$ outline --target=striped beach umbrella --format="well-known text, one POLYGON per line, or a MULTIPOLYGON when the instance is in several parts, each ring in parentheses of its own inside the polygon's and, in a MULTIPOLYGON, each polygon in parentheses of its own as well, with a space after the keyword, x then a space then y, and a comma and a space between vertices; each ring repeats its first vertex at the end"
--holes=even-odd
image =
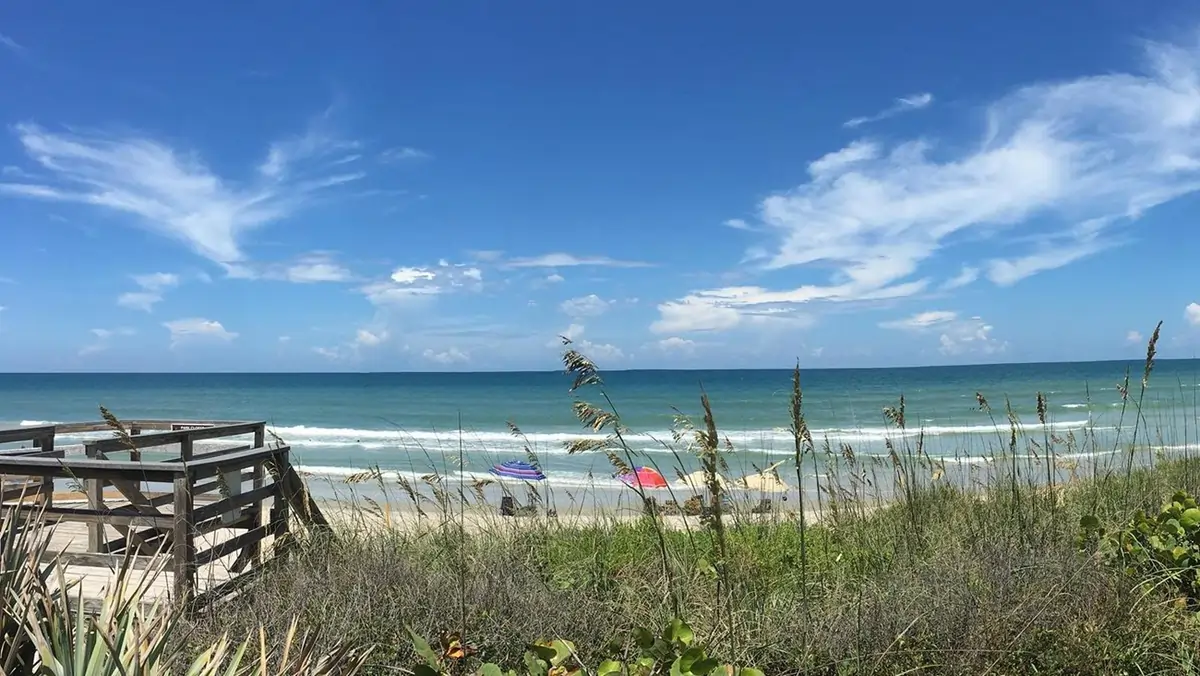
POLYGON ((489 471, 493 474, 502 477, 518 479, 530 481, 538 481, 546 479, 545 474, 535 466, 529 463, 517 460, 509 460, 493 466, 489 471))
POLYGON ((635 467, 633 472, 619 476, 620 480, 632 486, 639 486, 642 488, 664 488, 668 486, 667 480, 657 470, 647 467, 635 467))

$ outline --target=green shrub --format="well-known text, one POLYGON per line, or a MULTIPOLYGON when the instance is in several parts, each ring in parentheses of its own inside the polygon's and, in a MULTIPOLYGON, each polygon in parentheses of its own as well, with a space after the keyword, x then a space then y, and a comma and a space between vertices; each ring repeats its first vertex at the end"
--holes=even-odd
POLYGON ((1086 516, 1080 521, 1085 541, 1096 543, 1102 556, 1123 567, 1128 574, 1166 583, 1183 595, 1193 607, 1200 601, 1200 509, 1194 498, 1185 491, 1178 491, 1164 504, 1157 514, 1149 515, 1139 509, 1126 526, 1115 533, 1107 534, 1096 516, 1086 516))

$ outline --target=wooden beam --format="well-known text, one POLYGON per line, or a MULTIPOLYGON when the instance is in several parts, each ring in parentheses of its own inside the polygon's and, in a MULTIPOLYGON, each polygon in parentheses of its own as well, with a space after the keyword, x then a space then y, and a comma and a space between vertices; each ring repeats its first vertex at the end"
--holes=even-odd
POLYGON ((49 476, 53 477, 86 479, 90 478, 109 479, 120 479, 156 482, 171 482, 186 469, 179 465, 171 463, 118 461, 76 458, 47 458, 13 457, 0 455, 0 475, 49 476))
MULTIPOLYGON (((258 448, 189 462, 186 466, 194 478, 206 478, 223 472, 252 467, 255 463, 271 459, 278 453, 279 449, 258 448)), ((180 468, 183 464, 167 463, 156 463, 180 468)))
POLYGON ((176 603, 186 607, 192 603, 196 590, 196 563, 193 524, 193 497, 191 491, 190 479, 185 475, 174 480, 174 512, 173 519, 174 539, 172 551, 176 603))
MULTIPOLYGON (((263 421, 212 426, 139 435, 129 439, 135 448, 142 448, 178 444, 188 441, 204 440, 249 434, 256 434, 258 430, 266 426, 263 421)), ((121 439, 105 439, 87 444, 87 446, 105 452, 129 450, 130 444, 121 439)))
POLYGON ((243 549, 251 544, 259 542, 272 533, 270 526, 260 526, 217 544, 211 548, 196 555, 195 560, 198 566, 206 565, 243 549))
POLYGON ((55 433, 55 426, 24 427, 0 430, 0 443, 11 443, 27 441, 32 441, 55 433))
POLYGON ((122 554, 63 552, 54 557, 57 561, 65 565, 100 566, 116 570, 126 568, 138 570, 150 569, 156 567, 156 561, 151 557, 132 557, 122 554))
POLYGON ((53 507, 48 508, 34 504, 32 505, 5 505, 1 507, 5 513, 16 512, 35 515, 42 514, 46 522, 51 523, 62 521, 96 524, 121 525, 135 527, 169 527, 173 524, 171 515, 149 516, 115 510, 98 510, 75 508, 53 507))
MULTIPOLYGON (((249 445, 242 445, 240 446, 201 453, 197 454, 193 452, 190 461, 200 460, 252 449, 256 447, 249 445)), ((184 461, 182 456, 169 459, 164 462, 172 462, 179 463, 184 461)))
POLYGON ((245 493, 222 499, 195 509, 195 518, 197 522, 201 522, 247 505, 256 504, 277 494, 281 488, 275 483, 257 488, 245 493))

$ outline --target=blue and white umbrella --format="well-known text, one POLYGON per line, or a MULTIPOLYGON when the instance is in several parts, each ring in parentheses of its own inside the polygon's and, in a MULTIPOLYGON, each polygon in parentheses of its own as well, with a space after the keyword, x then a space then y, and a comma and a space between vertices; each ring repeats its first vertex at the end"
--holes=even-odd
POLYGON ((489 471, 493 474, 502 477, 518 479, 530 481, 537 481, 544 480, 546 477, 542 471, 532 464, 516 460, 510 460, 493 466, 489 471))

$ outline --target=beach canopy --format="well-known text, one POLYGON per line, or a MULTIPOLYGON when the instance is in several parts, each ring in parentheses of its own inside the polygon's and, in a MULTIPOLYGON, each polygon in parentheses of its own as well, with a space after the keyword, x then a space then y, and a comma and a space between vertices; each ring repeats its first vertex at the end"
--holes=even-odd
POLYGON ((783 492, 788 490, 787 484, 782 481, 778 473, 779 467, 783 465, 785 461, 780 461, 759 472, 753 472, 734 482, 735 486, 753 492, 783 492))
MULTIPOLYGON (((703 470, 697 470, 680 478, 679 481, 696 491, 702 491, 707 490, 707 482, 703 470)), ((728 481, 718 473, 716 480, 719 486, 723 489, 728 488, 728 481)))
POLYGON ((489 471, 493 474, 498 476, 518 479, 530 481, 538 481, 546 479, 545 474, 535 466, 529 463, 517 460, 509 460, 493 466, 489 471))
POLYGON ((640 486, 642 488, 664 488, 668 486, 667 480, 657 470, 647 467, 636 467, 632 473, 625 474, 620 476, 620 480, 632 486, 640 486))

